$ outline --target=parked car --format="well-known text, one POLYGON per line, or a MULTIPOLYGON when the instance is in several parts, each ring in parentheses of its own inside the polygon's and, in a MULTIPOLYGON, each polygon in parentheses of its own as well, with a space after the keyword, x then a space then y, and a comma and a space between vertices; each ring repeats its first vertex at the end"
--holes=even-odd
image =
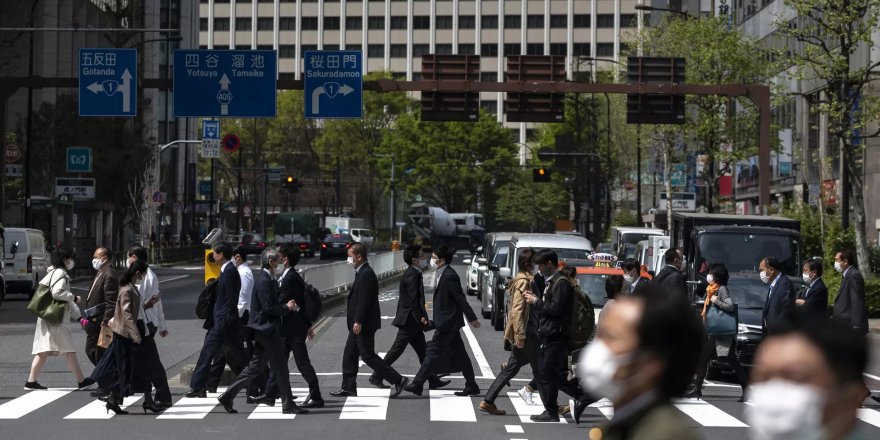
POLYGON ((6 228, 3 232, 4 236, 5 268, 5 285, 7 293, 19 293, 26 294, 30 297, 35 293, 39 280, 45 275, 50 264, 50 257, 45 237, 42 231, 36 229, 22 228, 6 228))
POLYGON ((477 295, 481 273, 489 263, 483 255, 483 249, 480 245, 469 258, 464 259, 462 263, 467 266, 466 295, 473 296, 477 295))
POLYGON ((374 237, 372 231, 368 229, 358 228, 353 228, 350 232, 353 241, 362 243, 368 247, 372 245, 374 241, 374 237))
POLYGON ((332 234, 330 235, 326 236, 321 245, 320 259, 324 260, 329 258, 346 259, 348 250, 354 242, 349 234, 332 234))
POLYGON ((488 263, 485 270, 480 279, 480 283, 477 294, 481 302, 481 313, 484 319, 490 319, 495 295, 498 290, 500 278, 498 274, 501 267, 506 267, 508 261, 507 256, 509 251, 510 243, 513 233, 491 233, 487 237, 484 253, 487 257, 488 263))
POLYGON ((261 255, 267 246, 266 238, 261 234, 254 233, 242 235, 240 246, 250 255, 255 255, 257 256, 261 255))

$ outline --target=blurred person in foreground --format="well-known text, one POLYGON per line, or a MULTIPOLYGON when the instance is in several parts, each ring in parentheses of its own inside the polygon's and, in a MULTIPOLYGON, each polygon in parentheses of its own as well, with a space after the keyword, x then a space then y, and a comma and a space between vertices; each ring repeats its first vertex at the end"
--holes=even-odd
POLYGON ((745 412, 751 438, 757 440, 795 439, 800 440, 851 440, 868 438, 857 431, 857 411, 861 404, 864 385, 862 377, 868 358, 866 338, 847 325, 819 318, 812 314, 799 313, 774 328, 769 337, 763 341, 756 358, 752 373, 750 400, 745 412))
POLYGON ((701 347, 701 324, 684 297, 680 293, 654 289, 644 295, 619 297, 614 303, 605 306, 595 340, 582 352, 578 368, 578 375, 587 393, 611 400, 614 404, 614 417, 607 425, 593 428, 588 435, 591 440, 651 439, 656 440, 688 440, 701 438, 669 401, 684 394, 697 365, 701 347))

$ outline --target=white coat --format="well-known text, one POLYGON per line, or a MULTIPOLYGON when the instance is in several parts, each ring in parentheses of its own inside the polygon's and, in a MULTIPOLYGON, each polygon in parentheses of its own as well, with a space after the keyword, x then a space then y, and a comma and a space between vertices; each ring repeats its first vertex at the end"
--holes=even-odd
POLYGON ((47 353, 54 355, 78 351, 74 344, 73 337, 69 323, 72 318, 78 320, 81 316, 80 308, 74 302, 75 296, 70 290, 70 277, 64 270, 50 267, 47 274, 39 283, 45 286, 50 287, 53 299, 66 302, 64 317, 61 323, 56 325, 39 318, 37 320, 33 343, 32 354, 47 353))

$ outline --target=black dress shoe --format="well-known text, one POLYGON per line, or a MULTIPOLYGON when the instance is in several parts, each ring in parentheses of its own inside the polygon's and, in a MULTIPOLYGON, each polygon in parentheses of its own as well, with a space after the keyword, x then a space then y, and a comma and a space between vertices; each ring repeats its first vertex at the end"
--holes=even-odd
POLYGON ((369 383, 375 387, 381 389, 386 389, 390 388, 390 387, 384 384, 382 379, 375 379, 371 376, 368 380, 369 383))
POLYGON ((343 389, 339 389, 341 390, 329 392, 331 395, 335 397, 344 397, 357 396, 357 392, 355 391, 351 391, 343 389))
POLYGON ((576 425, 580 423, 580 419, 585 410, 592 402, 587 399, 582 399, 577 401, 572 409, 572 415, 576 425))
POLYGON ((413 382, 409 383, 407 383, 403 386, 403 390, 409 392, 418 396, 422 396, 423 392, 423 386, 419 385, 417 385, 413 382))
POLYGON ((207 392, 204 390, 196 390, 190 389, 185 395, 185 397, 190 398, 207 398, 207 392))
POLYGON ((288 406, 282 408, 282 414, 307 414, 309 411, 291 402, 288 406))
POLYGON ((545 411, 538 415, 533 415, 529 418, 534 422, 559 422, 559 414, 552 414, 547 411, 545 411))
POLYGON ((450 384, 451 380, 440 379, 437 379, 433 380, 429 380, 429 389, 433 390, 440 389, 450 384))
POLYGON ((479 395, 481 390, 477 387, 473 386, 466 386, 462 391, 458 391, 454 393, 454 395, 459 396, 470 396, 479 395))
POLYGON ((304 408, 323 408, 326 404, 320 395, 313 397, 310 393, 305 399, 301 407, 304 408))
POLYGON ((160 401, 156 400, 155 403, 157 405, 165 409, 171 408, 174 405, 170 402, 160 401))
POLYGON ((409 383, 409 379, 405 377, 403 377, 398 384, 395 385, 391 391, 390 396, 390 398, 394 398, 400 395, 406 385, 409 383))
POLYGON ((105 397, 109 395, 109 391, 103 390, 105 389, 98 389, 90 393, 90 396, 94 398, 99 398, 105 397))
POLYGON ((217 398, 217 399, 227 413, 231 414, 235 414, 238 412, 233 407, 233 396, 228 396, 224 394, 217 398))
POLYGON ((253 404, 257 405, 262 404, 270 407, 274 407, 276 403, 276 398, 272 396, 260 395, 262 396, 249 396, 247 400, 253 399, 253 404))

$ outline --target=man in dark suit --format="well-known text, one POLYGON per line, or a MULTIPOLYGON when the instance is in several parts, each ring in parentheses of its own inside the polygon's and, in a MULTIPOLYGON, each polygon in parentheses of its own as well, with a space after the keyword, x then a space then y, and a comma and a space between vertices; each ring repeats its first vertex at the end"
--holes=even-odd
POLYGON ((679 294, 688 300, 689 303, 694 303, 688 290, 684 274, 682 273, 686 266, 683 254, 681 249, 669 248, 664 255, 664 260, 666 265, 657 275, 653 280, 653 287, 657 289, 675 294, 679 294))
POLYGON ((769 285, 768 294, 762 314, 763 332, 766 336, 772 329, 780 324, 792 314, 795 308, 795 291, 792 283, 782 272, 783 268, 781 264, 775 257, 767 256, 759 263, 761 281, 769 285))
POLYGON ((86 327, 86 344, 85 351, 86 355, 93 365, 97 365, 106 350, 97 346, 101 326, 107 325, 108 320, 112 317, 119 288, 111 263, 111 254, 107 248, 101 247, 96 249, 93 255, 92 265, 97 272, 92 285, 86 298, 85 310, 97 313, 90 320, 90 325, 86 327))
MULTIPOLYGON (((284 261, 284 269, 280 279, 279 303, 285 303, 292 300, 299 306, 293 312, 285 315, 281 326, 284 346, 284 358, 288 359, 292 352, 297 368, 309 386, 309 393, 303 403, 303 408, 322 408, 324 404, 316 372, 311 363, 307 347, 306 341, 314 337, 314 333, 312 329, 313 323, 308 321, 304 313, 305 301, 305 281, 297 271, 295 267, 300 259, 300 251, 291 244, 285 244, 280 250, 281 257, 284 261)), ((276 382, 277 377, 270 372, 269 379, 265 389, 267 395, 275 396, 276 382)))
MULTIPOLYGON (((427 262, 422 253, 421 246, 417 244, 411 244, 404 249, 403 260, 410 266, 403 275, 398 290, 398 300, 396 316, 391 324, 399 329, 391 347, 383 358, 386 363, 390 366, 401 356, 408 345, 412 346, 418 357, 420 363, 424 362, 426 350, 426 342, 423 329, 429 324, 427 312, 425 308, 425 296, 422 272, 427 262)), ((442 380, 435 376, 431 376, 429 383, 430 389, 437 389, 449 384, 449 380, 442 380)), ((370 383, 379 388, 388 388, 383 383, 378 373, 374 372, 369 379, 370 383)))
POLYGON ((479 328, 480 322, 468 303, 462 288, 461 280, 456 272, 450 265, 454 256, 454 250, 442 245, 433 252, 431 264, 436 270, 436 279, 433 303, 435 334, 427 349, 425 359, 411 384, 407 385, 406 390, 417 395, 422 395, 424 384, 437 367, 442 354, 450 348, 456 364, 461 370, 466 382, 463 390, 453 393, 458 396, 469 396, 479 394, 480 390, 476 382, 474 370, 459 331, 465 324, 462 313, 474 328, 479 328))
POLYGON ((246 361, 240 330, 240 323, 237 308, 241 283, 239 273, 231 260, 233 251, 229 244, 219 243, 212 248, 215 261, 221 266, 221 274, 217 285, 212 316, 213 324, 206 335, 204 344, 195 367, 190 384, 190 390, 186 393, 186 397, 205 397, 207 384, 211 363, 222 349, 232 370, 236 375, 240 374, 246 361))
POLYGON ((803 310, 816 316, 824 317, 827 315, 828 301, 828 292, 826 286, 821 278, 823 270, 821 261, 817 259, 810 259, 804 263, 802 276, 808 287, 801 292, 796 300, 796 306, 803 310))
POLYGON ((355 243, 348 249, 348 263, 355 267, 356 275, 347 300, 347 323, 349 333, 343 353, 342 366, 343 373, 341 389, 330 393, 336 397, 357 396, 357 375, 359 367, 359 357, 378 374, 380 378, 393 385, 391 398, 398 396, 408 381, 375 353, 375 333, 381 326, 381 318, 378 297, 379 292, 378 279, 367 261, 367 247, 361 243, 355 243))
POLYGON ((835 256, 835 268, 842 276, 841 286, 833 307, 833 319, 845 322, 861 334, 867 334, 869 330, 865 302, 865 282, 862 275, 855 265, 856 261, 856 256, 854 251, 848 249, 838 252, 835 256))
MULTIPOLYGON (((282 402, 282 414, 300 414, 309 412, 295 405, 291 391, 287 363, 280 332, 282 316, 289 314, 300 307, 292 298, 285 303, 278 302, 278 287, 275 277, 276 268, 281 267, 281 257, 273 250, 266 250, 261 257, 262 270, 253 272, 254 284, 249 306, 248 327, 253 330, 254 345, 253 352, 249 365, 236 377, 226 391, 217 399, 228 413, 237 413, 233 408, 233 400, 240 391, 263 374, 267 362, 277 378, 277 390, 282 402)), ((255 402, 275 406, 275 397, 265 396, 255 402)))
POLYGON ((622 267, 624 272, 623 276, 628 286, 624 287, 626 293, 630 295, 637 295, 642 293, 647 289, 651 282, 650 280, 641 277, 641 265, 639 261, 633 258, 628 258, 623 263, 622 267))

